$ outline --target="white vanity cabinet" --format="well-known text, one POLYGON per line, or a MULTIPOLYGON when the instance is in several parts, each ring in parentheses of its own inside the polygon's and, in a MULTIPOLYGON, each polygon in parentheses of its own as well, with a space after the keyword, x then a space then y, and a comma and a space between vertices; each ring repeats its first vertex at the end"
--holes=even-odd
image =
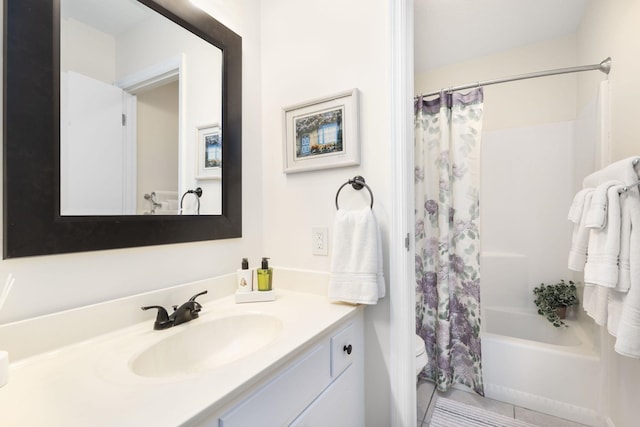
POLYGON ((289 426, 302 427, 340 426, 351 427, 364 426, 364 348, 363 309, 358 309, 355 314, 309 342, 299 356, 288 362, 239 398, 228 404, 213 414, 194 420, 192 425, 212 427, 246 427, 250 426, 273 427, 289 426))

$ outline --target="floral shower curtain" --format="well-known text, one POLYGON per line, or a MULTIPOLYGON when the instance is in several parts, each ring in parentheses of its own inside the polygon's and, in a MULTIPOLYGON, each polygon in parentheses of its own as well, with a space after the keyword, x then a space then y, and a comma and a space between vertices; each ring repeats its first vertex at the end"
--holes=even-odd
POLYGON ((416 317, 417 333, 425 340, 428 362, 420 377, 436 382, 438 390, 445 391, 454 383, 466 385, 483 396, 480 337, 480 284, 479 187, 479 166, 483 103, 483 88, 478 88, 466 94, 442 92, 438 98, 431 100, 418 99, 415 103, 415 140, 416 276, 416 317))

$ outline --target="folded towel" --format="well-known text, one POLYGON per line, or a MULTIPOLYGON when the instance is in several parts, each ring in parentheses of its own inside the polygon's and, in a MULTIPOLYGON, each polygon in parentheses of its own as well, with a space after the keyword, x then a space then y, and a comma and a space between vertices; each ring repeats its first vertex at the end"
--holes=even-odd
POLYGON ((586 194, 594 190, 591 188, 586 188, 579 191, 575 196, 569 210, 568 219, 575 224, 579 224, 582 217, 585 199, 586 194))
POLYGON ((156 214, 178 214, 178 201, 176 200, 168 200, 161 202, 159 207, 156 210, 156 214))
POLYGON ((176 191, 164 190, 154 190, 156 203, 161 203, 166 201, 175 200, 177 204, 178 196, 178 192, 176 191))
POLYGON ((378 227, 373 212, 369 207, 362 210, 349 211, 341 209, 337 211, 334 223, 331 268, 329 287, 329 299, 333 301, 340 301, 352 303, 374 304, 385 295, 385 285, 382 267, 382 247, 378 227))
POLYGON ((616 185, 621 185, 625 183, 617 180, 610 180, 597 186, 594 190, 590 206, 586 217, 585 226, 588 228, 602 229, 606 223, 608 204, 608 195, 607 193, 609 188, 616 185))
POLYGON ((584 205, 580 222, 574 225, 571 246, 569 253, 568 264, 568 269, 576 271, 583 271, 584 269, 587 256, 587 251, 589 239, 589 229, 584 226, 586 219, 588 208, 590 205, 593 192, 587 192, 585 196, 584 205))
POLYGON ((621 219, 620 209, 619 190, 622 186, 610 186, 607 192, 607 218, 605 221, 605 226, 601 229, 590 229, 589 235, 587 256, 586 263, 584 267, 584 283, 602 286, 609 288, 615 288, 618 283, 618 275, 619 271, 618 260, 620 248, 620 241, 621 219))

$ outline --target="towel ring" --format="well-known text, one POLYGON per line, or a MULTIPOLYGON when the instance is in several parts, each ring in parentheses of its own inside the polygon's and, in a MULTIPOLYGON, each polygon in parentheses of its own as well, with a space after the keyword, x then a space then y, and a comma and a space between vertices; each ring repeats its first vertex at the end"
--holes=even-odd
POLYGON ((349 180, 340 186, 336 194, 335 202, 336 206, 336 209, 340 210, 339 209, 338 199, 340 192, 346 185, 351 184, 353 189, 358 190, 362 190, 360 189, 365 188, 369 191, 371 201, 370 206, 371 210, 373 208, 373 204, 374 200, 373 194, 369 186, 365 183, 365 179, 361 176, 355 176, 354 178, 349 180))

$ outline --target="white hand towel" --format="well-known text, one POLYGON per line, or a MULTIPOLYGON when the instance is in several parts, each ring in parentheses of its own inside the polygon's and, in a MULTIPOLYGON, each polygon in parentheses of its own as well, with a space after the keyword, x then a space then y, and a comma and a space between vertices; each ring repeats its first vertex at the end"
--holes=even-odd
POLYGON ((590 229, 588 245, 588 253, 584 270, 584 280, 585 284, 590 284, 597 285, 609 288, 615 288, 618 283, 618 259, 620 248, 620 241, 621 219, 619 194, 618 192, 621 187, 613 186, 607 190, 607 218, 605 221, 605 226, 601 229, 590 229))
POLYGON ((582 217, 586 194, 594 190, 591 188, 586 188, 579 191, 575 196, 569 210, 568 219, 575 224, 579 224, 582 217))
POLYGON ((329 288, 329 300, 366 304, 376 304, 379 298, 385 296, 385 286, 382 267, 382 247, 377 223, 371 209, 366 209, 349 211, 340 209, 337 211, 334 223, 331 269, 329 288))
POLYGON ((571 246, 568 259, 568 269, 576 271, 583 271, 585 266, 589 239, 589 229, 584 226, 588 209, 590 205, 593 191, 586 193, 580 222, 574 225, 571 246))
POLYGON ((588 228, 602 229, 606 223, 608 204, 608 195, 607 193, 609 188, 615 185, 621 185, 625 183, 617 180, 610 180, 597 186, 594 190, 590 206, 586 217, 585 226, 588 228))

